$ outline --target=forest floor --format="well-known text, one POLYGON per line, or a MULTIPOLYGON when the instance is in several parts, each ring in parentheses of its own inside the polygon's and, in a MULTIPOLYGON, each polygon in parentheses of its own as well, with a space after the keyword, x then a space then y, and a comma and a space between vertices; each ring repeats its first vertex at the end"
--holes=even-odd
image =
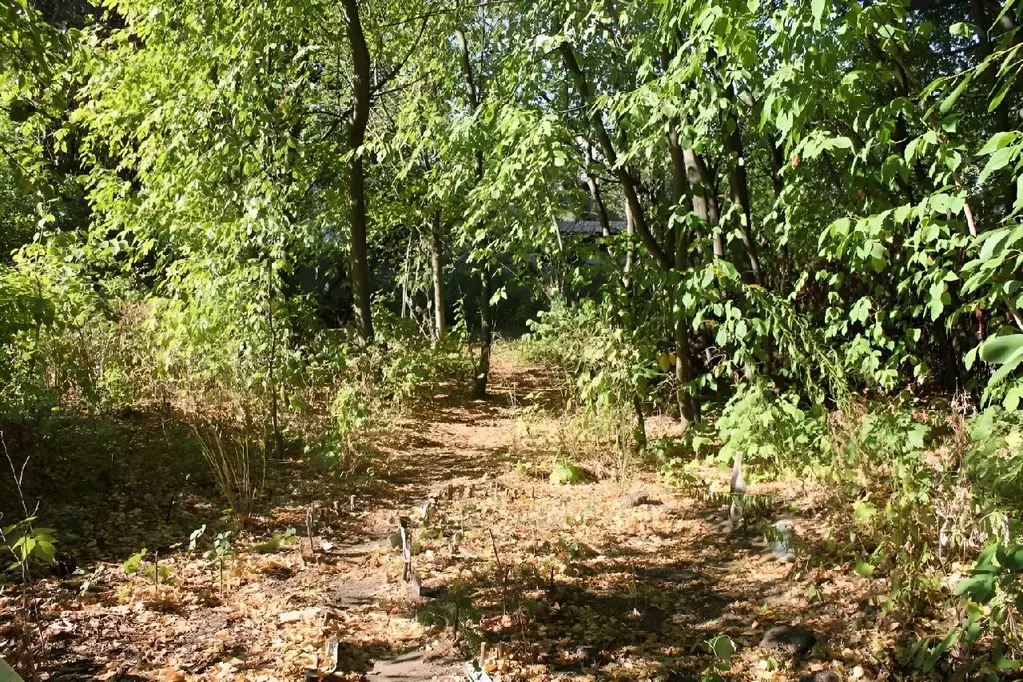
MULTIPOLYGON (((187 550, 188 532, 217 511, 200 497, 188 496, 161 518, 157 480, 167 463, 152 458, 129 491, 106 490, 98 502, 71 497, 42 503, 39 516, 48 526, 80 522, 66 547, 80 546, 78 575, 37 579, 25 589, 42 644, 37 660, 45 679, 299 681, 318 651, 321 668, 333 665, 323 648, 337 641, 338 679, 398 680, 465 679, 465 662, 473 660, 494 679, 699 680, 716 671, 726 679, 889 679, 893 677, 871 653, 891 646, 891 627, 877 627, 869 601, 880 585, 846 570, 827 573, 804 560, 778 561, 761 532, 729 529, 726 471, 707 466, 700 473, 701 495, 670 487, 656 474, 614 463, 614 458, 577 449, 562 416, 563 402, 548 371, 500 352, 494 359, 490 399, 472 402, 459 387, 448 386, 396 426, 378 444, 378 475, 357 486, 294 462, 281 469, 264 509, 237 523, 221 581, 219 566, 187 550), (402 550, 393 546, 400 515, 413 520, 413 568, 422 578, 423 594, 417 599, 402 578, 402 550), (556 485, 548 480, 555 456, 567 456, 591 472, 581 484, 556 485), (144 546, 162 547, 157 569, 149 552, 133 575, 122 566, 127 554, 144 546), (308 537, 307 516, 314 509, 313 538, 308 537), (433 499, 427 520, 422 509, 433 499)), ((786 520, 807 548, 827 540, 816 516, 824 493, 801 484, 751 486, 769 505, 750 505, 750 517, 786 520)), ((17 587, 0 597, 0 654, 16 659, 22 594, 17 587)), ((671 431, 671 422, 652 419, 651 430, 671 431)))

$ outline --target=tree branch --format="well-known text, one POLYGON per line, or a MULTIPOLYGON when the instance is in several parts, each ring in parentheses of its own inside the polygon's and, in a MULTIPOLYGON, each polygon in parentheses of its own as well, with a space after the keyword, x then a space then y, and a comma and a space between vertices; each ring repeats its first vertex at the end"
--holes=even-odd
MULTIPOLYGON (((617 177, 634 218, 636 230, 641 240, 654 258, 663 269, 673 268, 673 260, 657 241, 651 233, 641 204, 638 197, 635 180, 627 168, 619 163, 614 145, 598 111, 593 110, 590 115, 591 122, 599 143, 607 162, 617 177)), ((564 42, 560 48, 564 64, 575 84, 584 105, 590 104, 591 95, 589 85, 585 75, 575 56, 572 46, 564 42)))

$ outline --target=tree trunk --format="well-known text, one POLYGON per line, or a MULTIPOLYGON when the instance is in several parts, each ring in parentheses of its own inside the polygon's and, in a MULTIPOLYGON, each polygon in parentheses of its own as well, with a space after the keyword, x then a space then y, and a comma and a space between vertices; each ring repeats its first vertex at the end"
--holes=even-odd
POLYGON ((446 334, 446 313, 444 301, 443 256, 440 231, 441 229, 441 210, 435 211, 431 234, 431 261, 434 313, 434 339, 436 343, 442 342, 446 334))
POLYGON ((595 207, 595 211, 601 228, 602 234, 606 239, 612 236, 609 216, 602 198, 599 187, 595 179, 588 169, 584 167, 584 173, 587 186, 595 207))
POLYGON ((490 306, 490 278, 488 273, 482 272, 481 277, 480 311, 481 321, 481 345, 480 358, 476 370, 472 394, 474 399, 482 399, 486 397, 489 374, 493 331, 490 306))
POLYGON ((371 105, 371 61, 360 20, 358 0, 342 0, 347 22, 347 33, 353 58, 354 74, 354 104, 350 120, 349 141, 352 154, 349 164, 348 190, 351 207, 351 225, 352 281, 355 294, 355 315, 360 344, 366 346, 372 342, 374 336, 371 312, 371 297, 367 242, 367 209, 364 166, 361 148, 364 143, 371 105))
POLYGON ((402 299, 400 315, 403 319, 406 315, 406 310, 408 310, 408 316, 413 318, 413 306, 410 297, 409 289, 410 267, 409 267, 412 255, 412 238, 411 235, 407 243, 405 261, 403 266, 404 272, 402 278, 402 299))
POLYGON ((635 441, 635 446, 637 451, 645 449, 647 442, 645 423, 645 419, 642 402, 638 392, 633 392, 633 409, 636 422, 633 431, 633 437, 635 441))
MULTIPOLYGON (((634 263, 634 222, 631 211, 626 205, 626 227, 628 239, 622 284, 626 299, 630 304, 633 296, 631 273, 634 263)), ((637 450, 643 450, 647 444, 647 439, 642 400, 638 390, 634 388, 632 399, 635 419, 634 436, 637 450)), ((625 324, 625 319, 623 315, 620 323, 625 324)))
POLYGON ((712 231, 712 244, 714 258, 724 258, 723 242, 719 229, 719 219, 716 199, 713 195, 713 188, 705 164, 692 148, 688 148, 683 151, 683 161, 691 192, 691 202, 693 210, 701 220, 705 222, 712 231))
MULTIPOLYGON (((987 11, 985 0, 971 0, 971 18, 980 30, 980 41, 978 45, 978 62, 984 60, 992 53, 994 46, 989 35, 990 16, 987 11)), ((1012 130, 1009 104, 1012 97, 1005 96, 994 112, 994 129, 999 132, 1004 132, 1012 130)), ((1010 181, 1005 187, 1002 194, 1003 211, 1005 215, 1011 213, 1016 193, 1015 183, 1010 181)), ((986 76, 986 82, 990 92, 996 91, 998 86, 998 74, 995 68, 988 68, 986 76)), ((1008 17, 1011 12, 1007 12, 1004 16, 1008 17)), ((1000 24, 1004 29, 1006 24, 1000 24)))
POLYGON ((267 379, 270 396, 270 410, 271 432, 274 445, 274 455, 277 460, 284 460, 283 441, 279 419, 277 372, 277 349, 278 345, 277 332, 274 315, 274 309, 276 296, 273 284, 273 267, 268 267, 267 293, 268 297, 267 317, 269 340, 269 353, 267 367, 267 379))
MULTIPOLYGON (((684 430, 697 418, 696 400, 691 391, 690 384, 692 377, 689 337, 688 333, 689 323, 687 313, 682 304, 682 275, 687 267, 687 248, 685 232, 677 222, 673 222, 671 233, 673 238, 674 266, 679 273, 679 286, 675 293, 674 304, 680 307, 674 330, 675 353, 676 357, 675 369, 677 388, 677 400, 680 412, 680 422, 684 430)), ((684 198, 692 194, 687 178, 684 153, 679 144, 677 132, 674 123, 669 123, 667 140, 672 169, 672 206, 675 207, 681 204, 684 198)))
POLYGON ((685 154, 685 162, 692 189, 692 201, 694 212, 710 227, 712 238, 712 251, 715 258, 724 258, 724 250, 723 239, 720 229, 719 213, 712 183, 705 165, 700 157, 691 149, 686 149, 685 154))
POLYGON ((624 288, 630 297, 632 293, 632 281, 631 274, 635 266, 635 221, 631 209, 626 205, 626 227, 627 241, 622 283, 624 288))
MULTIPOLYGON (((480 295, 481 339, 480 357, 474 382, 472 396, 477 399, 485 398, 489 376, 490 360, 493 332, 490 305, 490 275, 485 262, 480 269, 481 289, 480 295)), ((465 80, 468 90, 468 101, 470 109, 473 113, 477 112, 480 102, 479 95, 472 68, 466 36, 461 29, 456 29, 456 36, 461 48, 461 63, 465 80)), ((484 163, 482 150, 476 150, 476 182, 481 183, 484 175, 484 163)))
MULTIPOLYGON (((632 241, 634 237, 634 227, 630 210, 626 207, 628 243, 620 283, 624 293, 624 301, 618 295, 616 289, 612 288, 609 295, 616 317, 616 324, 623 329, 627 327, 628 321, 624 308, 631 300, 632 289, 629 274, 633 266, 634 252, 632 241)), ((609 216, 595 177, 586 170, 585 176, 602 230, 604 237, 611 237, 609 216)), ((647 442, 642 400, 637 390, 633 389, 632 399, 635 421, 633 432, 634 443, 637 451, 645 449, 647 442)), ((608 257, 617 261, 617 255, 609 246, 606 250, 608 257)))
POLYGON ((727 90, 727 97, 731 105, 729 119, 731 130, 726 129, 725 150, 730 158, 729 181, 731 201, 740 207, 739 232, 745 246, 754 280, 759 285, 764 286, 757 244, 752 235, 751 208, 748 177, 744 156, 744 151, 738 115, 735 111, 735 98, 733 90, 730 86, 727 90))
POLYGON ((780 195, 784 188, 784 182, 782 176, 782 170, 785 164, 784 151, 780 143, 770 142, 771 148, 772 176, 772 187, 776 200, 780 195))
MULTIPOLYGON (((649 229, 638 195, 636 183, 627 167, 619 163, 613 142, 598 112, 591 114, 591 124, 605 158, 605 163, 615 173, 626 199, 627 207, 632 213, 636 232, 654 259, 665 269, 672 268, 672 260, 669 255, 658 243, 649 229)), ((572 46, 567 43, 562 43, 561 50, 564 65, 572 78, 584 106, 589 107, 591 97, 590 88, 584 72, 576 59, 572 46)))

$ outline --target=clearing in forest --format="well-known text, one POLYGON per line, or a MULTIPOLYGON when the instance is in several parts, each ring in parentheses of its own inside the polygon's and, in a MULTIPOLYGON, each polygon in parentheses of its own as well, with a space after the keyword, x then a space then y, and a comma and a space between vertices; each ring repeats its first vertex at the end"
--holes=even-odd
MULTIPOLYGON (((270 505, 246 518, 207 529, 208 538, 230 526, 220 556, 189 553, 184 530, 174 543, 174 523, 149 526, 155 536, 136 540, 161 549, 124 562, 109 537, 132 520, 159 514, 155 495, 108 491, 108 508, 44 502, 43 509, 91 518, 81 555, 100 557, 73 580, 47 579, 28 588, 39 601, 46 672, 51 679, 298 680, 317 655, 322 670, 337 667, 334 679, 465 679, 465 662, 472 661, 494 679, 700 679, 719 673, 727 678, 788 679, 832 669, 842 677, 885 677, 856 646, 866 641, 862 628, 869 581, 807 573, 801 559, 780 562, 757 529, 763 520, 786 520, 805 544, 817 540, 807 519, 813 495, 776 485, 748 509, 746 528, 729 529, 726 472, 708 467, 683 488, 672 488, 634 463, 624 468, 570 434, 549 372, 502 351, 494 360, 491 399, 470 401, 461 386, 446 387, 395 427, 378 446, 378 475, 357 487, 296 462, 274 472, 270 505), (403 551, 398 530, 402 516, 410 523, 412 567, 423 585, 418 598, 403 577, 403 551), (572 484, 552 480, 554 461, 571 462, 572 484)), ((208 502, 190 495, 166 517, 180 525, 216 513, 208 502)), ((18 594, 10 593, 0 613, 12 614, 18 594)), ((12 634, 19 624, 5 615, 0 625, 12 634)))

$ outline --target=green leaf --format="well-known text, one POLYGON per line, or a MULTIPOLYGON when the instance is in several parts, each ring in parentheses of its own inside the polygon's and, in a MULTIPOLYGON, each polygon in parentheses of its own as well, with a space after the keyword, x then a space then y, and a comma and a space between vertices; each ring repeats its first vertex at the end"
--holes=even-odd
POLYGON ((849 137, 843 136, 839 136, 829 140, 828 145, 829 148, 842 149, 853 149, 853 142, 849 137))
POLYGON ((1023 361, 1023 349, 1020 349, 1017 353, 1009 358, 997 371, 993 373, 989 381, 988 387, 990 388, 998 385, 1008 377, 1023 361))
POLYGON ((956 102, 971 82, 974 72, 969 72, 960 82, 954 90, 940 103, 939 108, 940 113, 945 114, 954 106, 956 102))
POLYGON ((926 673, 932 671, 946 651, 958 641, 962 634, 962 629, 957 627, 952 629, 943 641, 936 646, 922 666, 922 671, 926 673))
POLYGON ((1004 168, 1010 164, 1015 156, 1017 151, 1016 147, 1003 147, 992 154, 984 168, 978 177, 977 183, 984 183, 991 174, 1004 168))
POLYGON ((39 559, 48 563, 52 563, 55 557, 55 549, 52 541, 48 539, 48 535, 39 537, 34 550, 34 555, 39 559))
POLYGON ((984 261, 992 260, 998 248, 1005 240, 1009 234, 1009 230, 999 230, 994 232, 989 236, 985 238, 983 245, 978 256, 979 260, 984 261))
POLYGON ((877 511, 876 507, 868 501, 860 499, 857 499, 854 503, 854 514, 858 522, 862 524, 866 524, 876 515, 877 511))
POLYGON ((973 366, 975 364, 979 349, 979 347, 974 347, 964 355, 964 365, 965 369, 970 370, 973 366))
POLYGON ((143 558, 148 554, 148 549, 144 548, 127 559, 122 565, 124 571, 129 574, 133 574, 138 572, 143 558))
POLYGON ((1020 661, 1014 660, 1007 657, 1002 653, 998 653, 995 662, 996 668, 1000 671, 1011 671, 1018 670, 1021 666, 1020 661))
POLYGON ((1002 364, 1010 361, 1023 350, 1023 334, 1012 334, 991 338, 983 343, 980 350, 980 356, 984 361, 995 364, 1002 364))
POLYGON ((951 25, 949 29, 950 35, 972 38, 976 31, 976 27, 971 24, 964 22, 956 22, 951 25))
POLYGON ((1021 402, 1023 402, 1023 384, 1017 384, 1008 391, 1006 393, 1002 403, 1005 409, 1011 412, 1017 410, 1021 402))
POLYGON ((825 12, 828 6, 827 0, 812 0, 811 5, 811 9, 814 20, 814 30, 820 30, 825 12))
POLYGON ((492 295, 489 300, 489 305, 494 306, 502 300, 507 299, 507 292, 506 287, 502 286, 495 291, 492 295))
POLYGON ((1014 546, 1008 548, 1000 547, 997 554, 998 558, 998 563, 1002 566, 1013 571, 1023 571, 1023 546, 1014 546))
POLYGON ((954 589, 954 596, 964 596, 980 604, 986 604, 992 600, 996 593, 995 577, 992 571, 991 572, 977 573, 960 581, 954 589))
POLYGON ((989 155, 1009 145, 1015 138, 1019 136, 1019 133, 1012 131, 995 133, 985 144, 978 153, 978 155, 989 155))
POLYGON ((5 662, 0 658, 0 682, 23 682, 22 678, 5 662))
POLYGON ((555 485, 568 485, 580 483, 583 479, 583 474, 581 469, 568 461, 563 459, 558 459, 555 463, 550 476, 550 482, 555 485))
POLYGON ((734 655, 736 648, 734 643, 731 638, 725 635, 718 635, 708 642, 709 647, 713 653, 719 660, 728 661, 734 655))
POLYGON ((856 559, 855 573, 861 577, 866 578, 870 578, 876 568, 871 564, 861 559, 856 559))

